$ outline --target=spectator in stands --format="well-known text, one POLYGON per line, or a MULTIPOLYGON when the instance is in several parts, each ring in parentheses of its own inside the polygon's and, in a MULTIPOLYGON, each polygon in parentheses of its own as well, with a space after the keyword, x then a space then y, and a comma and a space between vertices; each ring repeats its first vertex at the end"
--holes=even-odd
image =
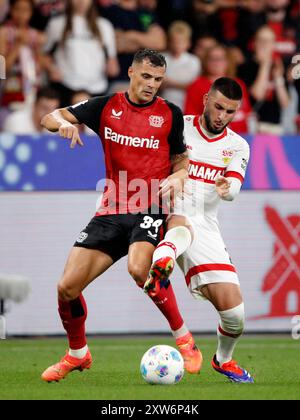
POLYGON ((213 0, 209 1, 205 0, 191 0, 191 6, 187 10, 185 15, 183 19, 189 23, 192 28, 193 32, 193 42, 201 36, 204 35, 209 34, 218 39, 219 39, 220 35, 220 27, 221 25, 217 14, 218 8, 218 4, 217 0, 213 0))
POLYGON ((156 22, 156 24, 161 25, 160 21, 160 17, 158 14, 158 0, 138 0, 138 7, 141 11, 141 18, 143 22, 144 27, 148 27, 148 25, 154 23, 152 22, 156 22))
POLYGON ((33 4, 32 0, 12 0, 9 19, 0 29, 0 54, 4 56, 6 60, 6 78, 2 88, 2 106, 8 107, 12 107, 17 104, 22 105, 26 102, 30 103, 35 99, 36 89, 39 84, 40 67, 42 60, 42 56, 41 52, 44 41, 44 37, 42 33, 30 27, 29 24, 33 11, 33 4))
POLYGON ((31 21, 31 25, 35 28, 39 30, 43 31, 45 30, 49 20, 54 17, 60 14, 64 13, 65 9, 66 1, 64 0, 34 0, 35 7, 34 8, 34 12, 31 21))
POLYGON ((217 45, 218 43, 217 39, 212 36, 208 34, 204 34, 195 40, 193 48, 193 54, 195 54, 199 59, 201 64, 203 62, 204 58, 206 55, 208 50, 217 45))
POLYGON ((163 28, 167 31, 171 23, 176 20, 182 20, 184 17, 190 1, 184 0, 164 0, 162 1, 157 1, 157 7, 155 11, 159 21, 163 28))
POLYGON ((9 0, 0 0, 0 23, 3 22, 7 15, 9 11, 9 0))
POLYGON ((155 12, 157 8, 157 0, 138 0, 138 4, 141 9, 146 10, 150 11, 155 14, 155 12))
POLYGON ((68 0, 65 14, 50 20, 47 29, 47 43, 45 49, 48 54, 48 59, 47 68, 49 73, 49 77, 53 87, 59 91, 61 95, 61 107, 65 106, 70 103, 70 99, 74 91, 85 90, 89 92, 92 96, 105 94, 108 89, 108 77, 113 77, 118 74, 119 68, 116 56, 116 52, 115 35, 113 27, 107 19, 98 16, 93 0, 68 0))
POLYGON ((196 56, 188 52, 188 51, 191 46, 191 38, 192 34, 191 27, 183 21, 174 21, 170 27, 168 32, 169 50, 164 54, 167 62, 167 66, 166 75, 162 87, 163 89, 162 96, 166 99, 180 107, 183 111, 185 100, 186 89, 189 84, 196 79, 200 72, 200 61, 196 56))
POLYGON ((299 24, 299 19, 294 19, 289 16, 288 9, 290 4, 290 0, 266 0, 266 20, 267 24, 273 31, 275 35, 276 39, 275 50, 277 54, 281 56, 286 66, 286 67, 290 64, 291 58, 296 52, 297 45, 296 34, 297 24, 299 24))
POLYGON ((43 132, 44 131, 40 123, 42 117, 50 112, 52 112, 59 107, 59 96, 57 92, 49 88, 41 88, 37 93, 35 102, 33 106, 31 107, 28 106, 20 110, 10 113, 6 119, 4 123, 3 131, 10 133, 24 135, 29 135, 43 132))
POLYGON ((97 4, 101 7, 108 7, 116 3, 116 0, 96 0, 97 4))
POLYGON ((129 83, 128 76, 128 69, 131 65, 134 54, 138 49, 144 48, 148 48, 162 51, 166 49, 166 36, 164 31, 157 23, 154 16, 149 10, 145 11, 139 7, 138 0, 119 0, 117 4, 106 9, 103 13, 112 23, 115 27, 117 39, 117 45, 118 57, 121 69, 119 76, 115 80, 111 91, 117 91, 126 89, 129 83))
POLYGON ((91 95, 86 91, 84 90, 80 90, 82 91, 78 91, 74 92, 71 98, 70 105, 71 106, 81 103, 90 99, 91 99, 91 95))
POLYGON ((298 102, 297 113, 296 123, 297 133, 300 134, 300 78, 296 80, 295 81, 295 86, 298 96, 298 102))
POLYGON ((254 43, 254 56, 239 68, 239 75, 245 82, 248 87, 251 97, 253 106, 256 112, 258 121, 257 131, 263 133, 282 134, 282 128, 280 124, 281 119, 282 109, 287 107, 289 103, 289 96, 285 76, 285 70, 281 58, 275 53, 276 39, 274 32, 268 26, 264 26, 257 31, 254 43))
POLYGON ((96 0, 97 6, 101 14, 104 7, 105 8, 112 6, 115 2, 115 0, 96 0))
MULTIPOLYGON (((0 0, 0 23, 2 23, 5 19, 8 14, 9 10, 9 0, 0 0)), ((9 111, 5 108, 1 107, 1 88, 0 90, 0 131, 2 130, 3 122, 9 111)), ((0 68, 1 72, 5 72, 5 66, 1 60, 0 62, 0 68)))
POLYGON ((218 9, 217 14, 220 23, 219 32, 219 41, 223 44, 229 46, 236 46, 239 38, 238 25, 239 10, 238 7, 240 3, 240 0, 217 0, 218 9))
MULTIPOLYGON (((220 77, 227 76, 230 68, 226 47, 220 45, 216 45, 207 51, 202 64, 203 68, 202 75, 195 80, 188 88, 187 91, 185 107, 185 114, 196 115, 201 115, 203 111, 203 97, 210 89, 215 80, 220 77)), ((243 93, 243 97, 241 106, 230 126, 236 133, 248 133, 248 119, 251 113, 251 106, 249 96, 245 84, 240 80, 236 78, 236 80, 241 86, 243 93)))
POLYGON ((296 29, 297 52, 295 54, 295 58, 293 61, 295 65, 295 69, 294 70, 296 73, 292 75, 292 82, 296 90, 297 96, 297 101, 296 110, 297 114, 296 121, 296 128, 298 133, 300 134, 300 0, 292 0, 291 4, 290 13, 291 18, 297 22, 296 29))
POLYGON ((300 4, 299 0, 290 0, 290 3, 288 11, 289 17, 293 19, 298 19, 299 21, 300 15, 300 4))
POLYGON ((240 4, 240 8, 238 22, 238 31, 239 35, 237 44, 248 58, 252 47, 251 41, 253 41, 254 36, 258 29, 266 23, 266 15, 265 11, 266 3, 265 5, 266 0, 241 0, 240 4))

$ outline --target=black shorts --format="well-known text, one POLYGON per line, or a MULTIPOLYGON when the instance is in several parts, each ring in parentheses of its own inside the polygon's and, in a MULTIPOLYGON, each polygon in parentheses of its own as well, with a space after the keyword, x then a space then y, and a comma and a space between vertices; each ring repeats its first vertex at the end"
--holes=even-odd
POLYGON ((166 230, 166 214, 139 214, 119 214, 113 215, 95 216, 84 230, 81 231, 74 245, 76 247, 82 247, 90 249, 97 249, 111 256, 114 262, 127 255, 129 246, 135 242, 147 241, 156 247, 163 238, 166 230))

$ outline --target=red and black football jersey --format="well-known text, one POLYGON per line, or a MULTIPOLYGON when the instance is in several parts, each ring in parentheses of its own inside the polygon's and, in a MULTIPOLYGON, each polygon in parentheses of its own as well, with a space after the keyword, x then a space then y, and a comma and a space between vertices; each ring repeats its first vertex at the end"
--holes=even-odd
POLYGON ((111 96, 97 97, 70 107, 68 109, 80 123, 84 123, 100 137, 105 155, 106 175, 106 186, 101 208, 97 214, 109 214, 134 212, 141 209, 141 196, 137 193, 146 186, 148 191, 144 200, 144 209, 148 208, 153 202, 153 196, 151 199, 151 180, 160 181, 168 176, 171 170, 170 155, 185 153, 186 148, 183 137, 183 116, 181 111, 178 107, 159 97, 155 97, 152 101, 146 104, 138 105, 129 100, 128 93, 117 93, 111 96))

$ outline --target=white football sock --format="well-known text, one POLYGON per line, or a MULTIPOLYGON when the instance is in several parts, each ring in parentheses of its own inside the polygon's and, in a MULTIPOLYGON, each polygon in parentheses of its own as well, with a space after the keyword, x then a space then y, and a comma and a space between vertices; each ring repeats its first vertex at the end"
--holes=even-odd
POLYGON ((164 239, 158 245, 153 255, 153 262, 163 257, 167 257, 168 256, 176 260, 182 253, 186 251, 191 244, 192 240, 192 236, 189 229, 184 226, 179 226, 171 229, 167 232, 164 239))
POLYGON ((176 330, 172 330, 173 337, 176 339, 180 338, 187 334, 188 332, 189 334, 189 330, 183 322, 182 328, 181 326, 180 328, 176 330))
POLYGON ((224 311, 219 311, 220 316, 221 320, 217 331, 218 339, 218 346, 216 354, 217 361, 219 362, 220 366, 224 363, 229 362, 232 358, 233 352, 238 339, 241 334, 242 334, 244 326, 244 305, 243 303, 238 306, 228 310, 224 311))
POLYGON ((83 348, 74 350, 70 348, 68 352, 70 356, 80 359, 84 358, 87 353, 88 349, 88 347, 86 344, 83 348))

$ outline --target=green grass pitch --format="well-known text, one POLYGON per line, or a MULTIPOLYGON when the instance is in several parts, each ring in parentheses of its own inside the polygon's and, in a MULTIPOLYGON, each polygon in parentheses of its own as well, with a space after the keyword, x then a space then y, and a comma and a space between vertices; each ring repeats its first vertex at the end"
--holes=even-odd
POLYGON ((90 338, 89 345, 94 361, 92 368, 83 372, 74 371, 64 380, 59 383, 44 383, 40 378, 41 371, 61 358, 65 351, 66 343, 65 339, 9 339, 0 341, 0 400, 9 399, 49 399, 56 400, 61 399, 130 400, 196 400, 219 399, 300 399, 300 342, 288 337, 242 337, 234 355, 240 364, 252 373, 255 379, 255 384, 233 384, 210 367, 210 360, 216 348, 216 338, 199 336, 196 340, 204 355, 204 364, 200 375, 191 375, 186 373, 182 381, 176 385, 167 386, 149 385, 144 382, 139 372, 140 359, 146 350, 156 344, 164 344, 175 345, 170 337, 159 336, 148 338, 90 338))

